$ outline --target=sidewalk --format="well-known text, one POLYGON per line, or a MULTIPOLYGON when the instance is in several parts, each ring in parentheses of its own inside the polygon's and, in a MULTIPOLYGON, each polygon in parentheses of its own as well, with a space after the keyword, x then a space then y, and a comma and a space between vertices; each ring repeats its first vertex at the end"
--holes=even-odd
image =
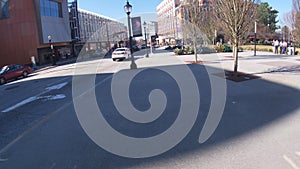
MULTIPOLYGON (((278 83, 300 89, 300 57, 296 55, 276 55, 272 53, 266 52, 257 52, 257 56, 253 56, 253 51, 239 52, 238 71, 244 73, 258 76, 266 80, 278 83)), ((216 54, 199 54, 198 59, 204 61, 202 65, 221 69, 226 70, 232 71, 234 67, 234 58, 230 57, 233 53, 220 53, 216 54), (212 59, 213 55, 217 55, 218 56, 212 59)), ((187 55, 183 56, 175 56, 179 59, 185 62, 187 61, 191 61, 195 60, 193 55, 187 55)))
POLYGON ((39 66, 36 66, 36 68, 34 72, 35 73, 39 72, 53 68, 55 68, 55 67, 64 65, 69 64, 75 63, 77 59, 77 57, 73 57, 71 58, 57 61, 56 64, 57 65, 52 65, 52 63, 47 64, 39 66))
MULTIPOLYGON (((300 89, 300 57, 296 55, 274 55, 273 53, 265 52, 257 52, 257 56, 253 56, 253 51, 245 51, 239 53, 238 71, 247 74, 257 76, 266 80, 279 83, 285 85, 291 86, 295 88, 300 89)), ((195 60, 194 55, 181 55, 179 56, 172 53, 165 53, 161 54, 153 54, 148 58, 140 59, 136 61, 139 68, 143 68, 161 66, 165 66, 185 64, 189 64, 195 60)), ((222 70, 232 71, 234 67, 234 58, 232 57, 232 53, 213 53, 211 54, 198 54, 198 60, 202 61, 201 65, 222 70)))

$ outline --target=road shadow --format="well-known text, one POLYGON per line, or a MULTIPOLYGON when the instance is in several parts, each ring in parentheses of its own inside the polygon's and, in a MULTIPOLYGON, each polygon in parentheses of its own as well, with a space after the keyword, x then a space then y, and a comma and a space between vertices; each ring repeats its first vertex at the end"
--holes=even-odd
MULTIPOLYGON (((60 161, 57 166, 68 168, 72 167, 73 162, 79 168, 128 168, 150 166, 153 164, 163 163, 176 158, 181 158, 192 153, 205 154, 206 149, 220 145, 228 141, 261 129, 265 126, 280 120, 294 113, 299 108, 300 104, 299 100, 300 96, 299 90, 294 88, 262 79, 256 79, 238 83, 227 80, 227 90, 226 103, 222 119, 213 135, 203 144, 198 143, 199 135, 205 122, 211 103, 211 86, 206 66, 194 64, 188 66, 193 73, 199 87, 200 103, 198 116, 193 127, 187 136, 176 146, 170 150, 160 155, 151 158, 133 159, 121 157, 110 153, 101 148, 91 141, 80 126, 73 105, 65 110, 67 115, 58 114, 58 118, 51 119, 44 125, 42 125, 28 136, 24 138, 22 142, 11 149, 9 153, 10 160, 4 163, 3 168, 17 168, 21 166, 28 168, 34 162, 38 168, 42 168, 49 167, 55 161, 60 161), (39 137, 41 141, 36 141, 39 139, 32 139, 39 137), (52 132, 47 132, 50 127, 52 132), (53 129, 57 128, 62 130, 53 129)), ((148 124, 138 124, 130 121, 119 114, 113 102, 111 91, 111 78, 112 74, 97 74, 95 84, 99 83, 95 89, 97 97, 97 102, 105 118, 112 127, 119 132, 132 137, 143 138, 154 136, 161 133, 170 127, 177 117, 180 106, 180 93, 177 85, 171 76, 154 67, 145 70, 136 76, 130 87, 130 98, 133 105, 140 111, 145 111, 151 106, 148 100, 149 92, 155 89, 160 89, 165 92, 168 101, 167 106, 162 116, 156 120, 148 124)), ((168 68, 181 69, 182 65, 176 65, 174 66, 165 66, 168 68)), ((91 75, 81 75, 83 79, 91 75)))

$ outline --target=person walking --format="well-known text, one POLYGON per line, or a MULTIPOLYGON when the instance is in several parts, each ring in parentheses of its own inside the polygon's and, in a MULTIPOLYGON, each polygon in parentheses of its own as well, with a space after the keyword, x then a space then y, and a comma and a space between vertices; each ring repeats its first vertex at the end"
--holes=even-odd
POLYGON ((285 40, 282 44, 282 54, 286 54, 287 48, 288 45, 286 41, 285 40))
POLYGON ((279 41, 277 40, 275 40, 274 43, 274 48, 275 54, 278 54, 279 41))
POLYGON ((282 54, 283 42, 281 41, 279 41, 279 53, 282 54))
POLYGON ((32 66, 33 70, 36 70, 36 65, 35 56, 32 56, 31 59, 32 66))

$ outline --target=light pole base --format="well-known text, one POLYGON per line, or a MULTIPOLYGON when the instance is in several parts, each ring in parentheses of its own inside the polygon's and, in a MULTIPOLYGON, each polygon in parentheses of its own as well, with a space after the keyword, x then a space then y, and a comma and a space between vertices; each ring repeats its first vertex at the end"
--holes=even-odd
POLYGON ((137 66, 133 61, 130 66, 130 69, 137 69, 137 66))

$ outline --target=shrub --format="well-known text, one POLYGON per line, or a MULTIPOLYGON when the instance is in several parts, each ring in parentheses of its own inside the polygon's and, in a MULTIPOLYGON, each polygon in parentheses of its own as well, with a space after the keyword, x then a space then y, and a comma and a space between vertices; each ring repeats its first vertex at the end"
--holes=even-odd
POLYGON ((189 54, 194 54, 195 52, 194 53, 194 48, 189 48, 189 50, 185 52, 187 52, 189 54))
POLYGON ((216 47, 213 48, 205 46, 201 46, 203 47, 199 47, 197 50, 198 53, 201 54, 208 54, 217 52, 217 51, 216 47))
POLYGON ((223 52, 232 52, 232 47, 228 46, 224 46, 224 48, 223 52))
POLYGON ((184 50, 182 49, 176 49, 175 48, 174 53, 178 55, 183 55, 184 54, 184 50))
POLYGON ((241 47, 239 47, 238 50, 239 52, 243 52, 243 48, 241 47))
MULTIPOLYGON (((174 52, 175 54, 180 55, 190 55, 195 54, 195 52, 194 47, 187 46, 186 45, 184 49, 175 49, 174 52)), ((205 47, 198 47, 197 50, 198 54, 200 54, 215 53, 215 50, 212 48, 204 46, 205 47)))
POLYGON ((218 52, 223 52, 223 46, 215 46, 214 48, 216 51, 216 52, 220 53, 218 52))

